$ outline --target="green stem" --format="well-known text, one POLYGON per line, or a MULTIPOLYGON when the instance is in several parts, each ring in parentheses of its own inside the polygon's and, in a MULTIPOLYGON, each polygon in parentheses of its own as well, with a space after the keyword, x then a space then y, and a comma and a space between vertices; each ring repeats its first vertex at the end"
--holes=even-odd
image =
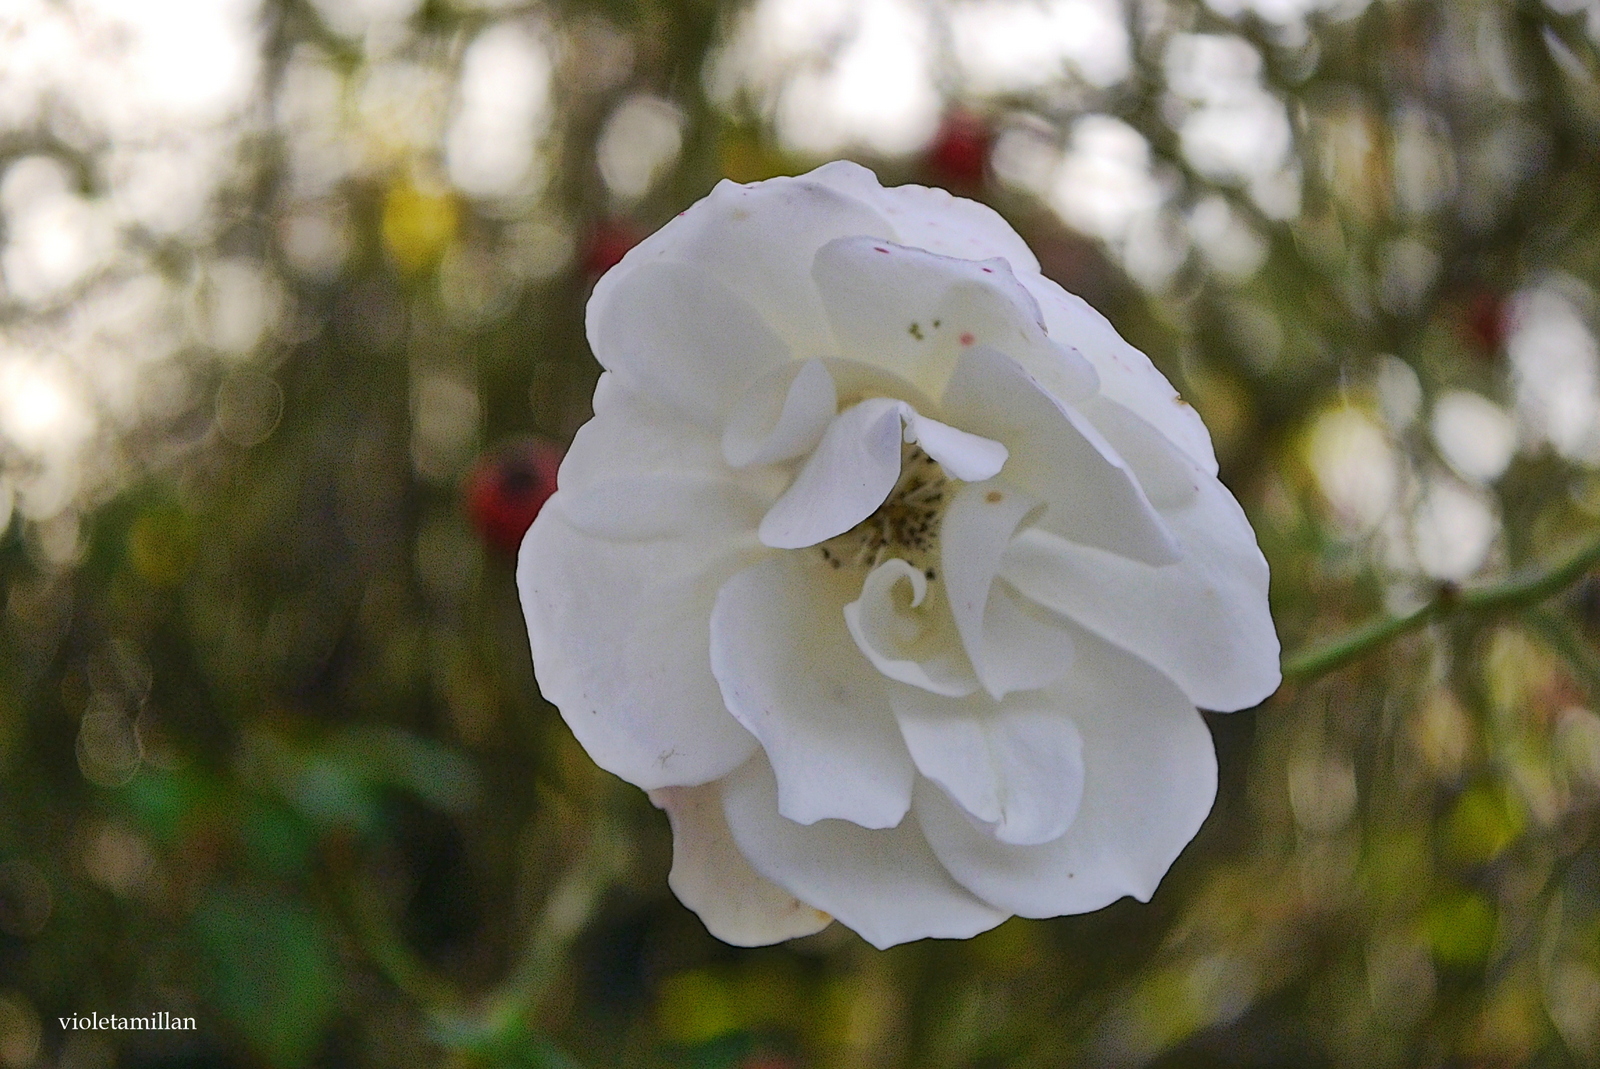
POLYGON ((1443 584, 1428 602, 1407 614, 1383 618, 1327 643, 1288 658, 1282 663, 1285 681, 1306 682, 1326 674, 1404 634, 1417 630, 1434 619, 1468 615, 1482 616, 1536 605, 1572 584, 1600 561, 1600 538, 1594 539, 1549 568, 1533 569, 1496 584, 1464 589, 1453 584, 1443 584))

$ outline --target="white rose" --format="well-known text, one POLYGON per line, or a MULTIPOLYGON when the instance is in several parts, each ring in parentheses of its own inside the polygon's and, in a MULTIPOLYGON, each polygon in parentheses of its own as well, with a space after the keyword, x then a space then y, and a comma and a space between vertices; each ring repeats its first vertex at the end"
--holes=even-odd
POLYGON ((598 284, 587 310, 587 336, 606 373, 559 473, 559 486, 523 542, 518 576, 538 681, 597 764, 648 791, 671 819, 675 840, 670 886, 718 938, 750 946, 811 933, 835 917, 880 948, 923 937, 968 937, 1017 915, 1045 917, 1095 910, 1127 894, 1145 900, 1211 809, 1217 776, 1213 743, 1197 710, 1251 707, 1277 687, 1279 647, 1267 606, 1268 569, 1240 507, 1220 483, 1207 430, 1161 374, 1086 304, 1044 277, 1023 241, 990 208, 923 187, 882 188, 867 169, 836 162, 805 175, 742 186, 726 182, 633 250, 598 284))

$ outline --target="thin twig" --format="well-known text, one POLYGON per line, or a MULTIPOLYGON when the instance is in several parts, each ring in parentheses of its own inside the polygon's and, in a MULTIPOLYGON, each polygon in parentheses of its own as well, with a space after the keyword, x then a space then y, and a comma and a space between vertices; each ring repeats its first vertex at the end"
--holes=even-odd
POLYGON ((1548 569, 1534 569, 1497 584, 1465 589, 1453 584, 1442 585, 1430 600, 1408 614, 1383 618, 1334 640, 1284 660, 1283 674, 1286 681, 1303 682, 1316 679, 1404 634, 1417 630, 1432 620, 1471 615, 1481 616, 1533 606, 1563 590, 1600 562, 1600 538, 1596 538, 1548 569))

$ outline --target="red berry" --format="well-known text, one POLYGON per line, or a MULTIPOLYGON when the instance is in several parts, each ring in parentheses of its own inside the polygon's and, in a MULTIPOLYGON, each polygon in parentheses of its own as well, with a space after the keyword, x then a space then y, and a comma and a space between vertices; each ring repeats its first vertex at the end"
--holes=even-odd
POLYGON ((564 452, 563 448, 548 441, 523 437, 484 455, 475 465, 465 482, 464 494, 467 511, 476 531, 490 547, 509 555, 515 555, 526 532, 557 485, 557 471, 564 452))
POLYGON ((1499 295, 1486 291, 1479 291, 1470 298, 1463 315, 1463 329, 1469 339, 1476 344, 1483 353, 1490 355, 1497 353, 1504 343, 1509 327, 1509 314, 1506 301, 1499 295))
POLYGON ((645 236, 637 225, 626 219, 608 218, 599 220, 590 231, 584 240, 581 257, 584 269, 590 278, 598 278, 619 262, 627 252, 641 241, 645 236))
POLYGON ((973 113, 958 108, 946 114, 928 150, 927 167, 936 183, 961 192, 976 192, 983 183, 992 137, 984 121, 973 113))

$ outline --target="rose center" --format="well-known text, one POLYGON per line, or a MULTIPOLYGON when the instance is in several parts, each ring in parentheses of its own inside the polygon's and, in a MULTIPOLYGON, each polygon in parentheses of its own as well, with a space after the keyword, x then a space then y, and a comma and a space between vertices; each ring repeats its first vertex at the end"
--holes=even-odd
POLYGON ((916 444, 903 445, 900 475, 893 489, 876 511, 849 530, 815 547, 831 567, 873 568, 890 558, 901 558, 922 569, 930 581, 936 578, 934 559, 940 523, 949 493, 949 480, 941 466, 916 444))

